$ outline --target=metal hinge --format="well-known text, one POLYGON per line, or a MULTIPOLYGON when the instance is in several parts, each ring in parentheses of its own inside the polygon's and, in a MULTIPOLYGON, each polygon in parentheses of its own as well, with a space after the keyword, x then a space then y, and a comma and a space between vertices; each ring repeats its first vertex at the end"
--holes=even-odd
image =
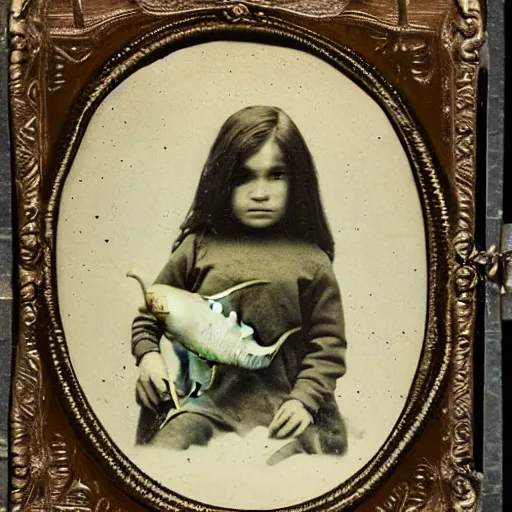
POLYGON ((512 224, 504 224, 502 230, 502 246, 503 262, 502 307, 502 320, 512 320, 512 224))
POLYGON ((499 286, 502 299, 502 320, 512 320, 512 224, 504 224, 502 231, 501 250, 497 250, 496 246, 492 245, 489 249, 478 251, 475 247, 465 261, 466 264, 472 265, 478 270, 481 277, 488 279, 499 286))

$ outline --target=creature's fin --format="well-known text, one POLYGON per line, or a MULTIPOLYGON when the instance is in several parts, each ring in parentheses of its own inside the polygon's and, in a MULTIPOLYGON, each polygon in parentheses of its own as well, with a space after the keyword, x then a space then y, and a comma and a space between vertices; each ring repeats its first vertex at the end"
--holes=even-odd
POLYGON ((251 280, 249 281, 243 282, 236 285, 216 294, 209 296, 204 296, 202 297, 208 300, 218 300, 228 296, 232 293, 241 289, 252 286, 256 285, 265 284, 270 284, 270 281, 262 280, 251 280))
POLYGON ((292 335, 298 332, 302 329, 301 327, 297 327, 289 330, 282 334, 273 346, 275 349, 276 353, 285 341, 292 335))
POLYGON ((269 346, 265 346, 259 345, 255 343, 250 345, 251 355, 256 356, 267 356, 271 355, 273 358, 285 341, 293 334, 301 330, 301 327, 296 327, 284 332, 274 344, 269 346))
POLYGON ((266 368, 270 365, 284 342, 293 334, 301 330, 301 327, 297 327, 289 330, 282 334, 274 344, 269 346, 264 346, 260 345, 255 341, 245 341, 245 345, 238 358, 238 366, 248 369, 254 370, 266 368))

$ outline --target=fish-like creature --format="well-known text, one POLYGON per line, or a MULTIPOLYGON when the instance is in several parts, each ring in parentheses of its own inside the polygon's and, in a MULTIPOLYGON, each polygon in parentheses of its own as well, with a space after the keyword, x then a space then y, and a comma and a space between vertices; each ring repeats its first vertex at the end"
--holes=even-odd
POLYGON ((129 271, 126 276, 136 279, 141 285, 148 310, 165 325, 167 335, 177 340, 186 348, 211 364, 226 364, 252 370, 262 369, 269 366, 284 342, 293 334, 302 328, 298 327, 284 332, 275 343, 269 346, 262 346, 255 341, 253 328, 239 321, 236 312, 231 311, 228 316, 223 316, 221 304, 216 301, 242 289, 252 286, 268 284, 268 281, 254 280, 241 283, 212 296, 205 296, 167 285, 155 284, 147 289, 141 278, 129 271))

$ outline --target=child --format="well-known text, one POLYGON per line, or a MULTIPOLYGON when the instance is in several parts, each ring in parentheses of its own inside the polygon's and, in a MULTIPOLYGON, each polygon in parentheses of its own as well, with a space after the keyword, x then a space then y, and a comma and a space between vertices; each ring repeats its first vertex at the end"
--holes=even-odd
POLYGON ((321 203, 316 172, 311 155, 297 127, 283 111, 274 107, 252 106, 233 114, 222 126, 204 167, 193 203, 174 245, 171 257, 155 281, 206 295, 213 295, 241 282, 256 279, 267 280, 270 284, 242 289, 231 296, 229 308, 237 313, 239 321, 253 328, 259 345, 271 345, 285 332, 298 326, 302 329, 284 343, 270 366, 263 370, 251 371, 227 365, 217 366, 213 374, 209 365, 173 342, 181 367, 177 387, 185 397, 182 408, 172 411, 161 428, 170 398, 165 364, 158 348, 164 328, 143 309, 133 322, 132 350, 140 371, 137 387, 137 399, 144 406, 138 434, 138 442, 179 450, 195 445, 205 445, 215 435, 225 431, 244 435, 257 426, 268 427, 270 437, 293 440, 292 452, 342 454, 346 447, 346 433, 334 396, 336 382, 345 372, 345 339, 340 295, 331 262, 334 257, 334 244, 321 203))

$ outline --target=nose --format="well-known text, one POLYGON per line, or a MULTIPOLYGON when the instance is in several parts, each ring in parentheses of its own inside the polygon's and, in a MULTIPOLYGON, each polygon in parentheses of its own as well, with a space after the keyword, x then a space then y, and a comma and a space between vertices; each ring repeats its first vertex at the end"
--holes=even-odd
POLYGON ((263 180, 258 180, 253 183, 250 192, 250 196, 252 200, 257 201, 265 201, 269 199, 269 191, 268 184, 263 180))

